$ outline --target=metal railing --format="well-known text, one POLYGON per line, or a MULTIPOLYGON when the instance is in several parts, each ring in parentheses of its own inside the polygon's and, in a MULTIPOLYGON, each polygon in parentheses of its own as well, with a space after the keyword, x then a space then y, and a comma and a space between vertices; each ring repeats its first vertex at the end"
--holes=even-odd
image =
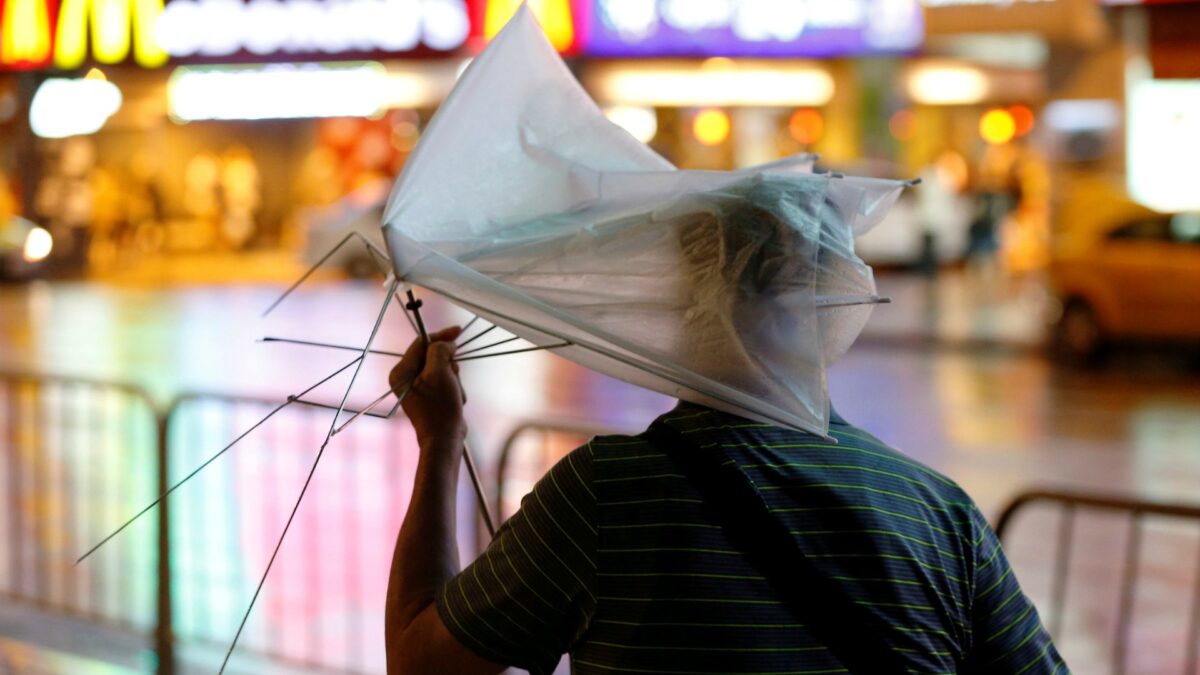
POLYGON ((168 567, 165 511, 140 522, 87 565, 74 565, 79 554, 106 533, 114 519, 154 498, 162 488, 163 470, 160 450, 163 426, 147 393, 135 387, 89 380, 4 372, 0 379, 0 501, 4 506, 0 531, 7 550, 0 560, 0 595, 11 602, 18 602, 151 638, 160 661, 173 661, 170 621, 170 584, 159 583, 168 567))
MULTIPOLYGON (((79 565, 78 556, 280 404, 276 401, 203 394, 185 394, 159 410, 145 392, 132 386, 20 373, 0 373, 0 539, 6 543, 0 554, 0 598, 144 637, 155 651, 158 673, 174 673, 179 643, 220 654, 229 644, 329 425, 331 411, 289 405, 79 565)), ((410 497, 418 449, 406 422, 359 421, 337 436, 314 478, 233 657, 318 671, 362 673, 383 671, 382 612, 394 538, 410 497)))
MULTIPOLYGON (((1067 592, 1077 528, 1082 512, 1097 512, 1116 516, 1128 522, 1121 557, 1116 615, 1116 635, 1112 643, 1110 660, 1111 672, 1120 675, 1126 670, 1141 568, 1144 562, 1142 551, 1148 521, 1162 519, 1183 524, 1196 533, 1200 532, 1200 505, 1142 500, 1122 496, 1064 490, 1031 490, 1018 495, 1005 508, 997 520, 996 533, 1007 544, 1015 517, 1037 504, 1051 505, 1060 511, 1053 548, 1048 629, 1057 638, 1063 634, 1067 592)), ((1200 554, 1193 561, 1185 559, 1158 562, 1168 565, 1193 567, 1190 601, 1188 606, 1182 674, 1197 675, 1200 656, 1200 554)), ((1105 535, 1111 539, 1116 533, 1108 523, 1105 535)))
MULTIPOLYGON (((278 405, 275 401, 201 394, 183 395, 161 411, 146 393, 134 386, 22 373, 0 373, 0 542, 0 598, 140 635, 154 648, 159 673, 174 673, 176 644, 227 646, 329 423, 329 411, 290 406, 82 564, 74 565, 78 555, 278 405)), ((238 653, 316 670, 358 673, 382 671, 382 632, 369 625, 382 615, 391 546, 411 493, 418 451, 406 423, 360 422, 341 434, 314 482, 238 647, 238 653)), ((1040 490, 1020 494, 1004 509, 995 529, 1008 545, 1014 521, 1032 505, 1050 505, 1060 511, 1054 545, 1044 546, 1046 527, 1038 531, 1040 549, 1052 548, 1048 625, 1056 637, 1062 632, 1079 519, 1083 511, 1114 514, 1128 521, 1122 549, 1115 636, 1110 654, 1113 673, 1126 671, 1148 521, 1161 519, 1200 524, 1200 506, 1076 492, 1040 490)), ((593 436, 615 431, 595 424, 530 421, 513 428, 497 454, 495 513, 501 519, 512 512, 518 496, 556 460, 593 436)), ((1192 565, 1183 673, 1196 674, 1200 661, 1200 559, 1172 561, 1192 565)))
MULTIPOLYGON (((238 645, 238 653, 251 652, 278 663, 350 673, 381 672, 384 649, 381 625, 387 578, 394 539, 411 493, 418 449, 406 422, 390 423, 363 419, 337 436, 315 476, 238 645)), ((171 496, 175 636, 181 641, 228 646, 330 424, 331 411, 292 405, 279 413, 171 496)), ((278 401, 194 394, 175 399, 166 416, 166 458, 173 482, 195 468, 277 406, 278 401)))

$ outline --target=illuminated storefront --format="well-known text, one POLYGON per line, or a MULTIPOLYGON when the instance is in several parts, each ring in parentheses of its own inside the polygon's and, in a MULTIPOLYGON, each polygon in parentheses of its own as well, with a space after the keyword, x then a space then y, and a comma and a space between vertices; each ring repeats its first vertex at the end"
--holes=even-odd
MULTIPOLYGON (((38 166, 39 177, 72 167, 71 178, 53 181, 54 190, 25 189, 26 212, 57 228, 76 228, 88 218, 45 213, 67 187, 93 183, 96 194, 141 194, 140 206, 101 208, 89 225, 115 260, 130 245, 149 251, 297 245, 306 208, 325 205, 372 184, 383 185, 399 170, 431 112, 447 93, 464 64, 504 23, 521 2, 513 0, 4 0, 0 17, 0 68, 22 98, 17 108, 36 114, 26 126, 39 137, 17 152, 41 153, 31 164, 0 157, 4 167, 38 166), (157 233, 122 221, 157 222, 157 233)), ((528 0, 551 40, 610 117, 682 167, 729 169, 799 152, 817 152, 830 167, 912 177, 937 164, 957 189, 992 189, 988 181, 1005 182, 999 160, 1028 145, 1048 100, 1047 57, 1023 58, 1031 31, 1042 44, 1084 44, 1109 38, 1091 0, 986 3, 949 0, 865 0, 771 2, 764 0, 528 0), (1016 32, 999 42, 1009 60, 994 60, 967 29, 1016 32)), ((10 120, 10 134, 29 133, 10 120)))
MULTIPOLYGON (((1081 85, 1119 87, 1120 74, 1097 76, 1088 59, 1115 42, 1113 29, 1096 0, 924 0, 927 36, 924 55, 908 64, 903 81, 911 104, 910 138, 901 145, 901 163, 911 167, 931 165, 940 169, 946 158, 954 157, 973 205, 964 219, 965 236, 959 236, 969 264, 987 270, 986 278, 999 278, 996 273, 1025 274, 1039 271, 1048 263, 1053 183, 1057 164, 1097 162, 1094 157, 1071 156, 1083 148, 1075 143, 1077 106, 1055 106, 1059 99, 1105 99, 1112 93, 1084 90, 1081 85)), ((1101 114, 1090 119, 1100 122, 1109 119, 1101 114)))
POLYGON ((636 3, 613 0, 587 0, 582 9, 588 20, 581 50, 588 58, 578 72, 595 99, 626 120, 637 110, 652 112, 657 131, 647 142, 677 164, 694 168, 727 168, 763 162, 798 152, 819 152, 830 164, 847 163, 863 154, 865 127, 860 104, 865 86, 860 61, 867 56, 886 63, 904 57, 922 45, 923 15, 917 0, 824 2, 681 2, 676 0, 636 3))
POLYGON ((64 271, 101 271, 164 254, 299 246, 309 225, 306 214, 362 190, 377 192, 397 172, 416 141, 422 121, 450 90, 469 51, 472 7, 464 0, 249 0, 4 0, 0 14, 0 68, 4 94, 19 113, 0 120, 0 177, 20 198, 21 212, 50 229, 61 244, 55 252, 64 271))

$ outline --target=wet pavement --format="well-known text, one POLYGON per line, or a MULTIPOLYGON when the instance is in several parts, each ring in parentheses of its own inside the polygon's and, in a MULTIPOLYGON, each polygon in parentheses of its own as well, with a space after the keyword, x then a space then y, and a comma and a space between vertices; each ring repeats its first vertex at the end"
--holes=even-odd
MULTIPOLYGON (((879 287, 895 301, 878 309, 862 340, 829 374, 833 403, 843 416, 960 482, 993 519, 1016 492, 1033 485, 1083 488, 1163 500, 1195 500, 1200 484, 1200 375, 1153 356, 1094 372, 1064 371, 1045 360, 1039 349, 1047 300, 1035 283, 981 289, 962 277, 933 285, 910 277, 883 277, 879 287)), ((45 285, 0 288, 0 369, 51 373, 136 384, 161 408, 183 392, 198 391, 281 400, 347 363, 354 354, 257 340, 269 335, 349 345, 363 344, 383 298, 379 284, 322 283, 303 290, 265 320, 259 315, 280 290, 278 285, 178 286, 166 291, 135 286, 45 285)), ((249 629, 248 650, 269 651, 273 643, 292 657, 321 644, 310 660, 347 648, 357 656, 340 666, 374 672, 380 665, 374 636, 348 648, 349 632, 378 619, 381 574, 411 478, 411 454, 404 427, 366 419, 346 447, 323 463, 308 511, 302 509, 285 554, 314 564, 287 563, 273 571, 261 609, 266 618, 249 629), (342 564, 331 549, 357 552, 354 573, 328 573, 342 564), (324 599, 276 590, 307 586, 323 589, 324 599), (306 617, 303 632, 285 628, 289 615, 306 617), (347 532, 347 522, 370 521, 360 532, 347 532)), ((175 595, 181 635, 215 646, 228 640, 328 423, 330 412, 315 409, 280 423, 211 471, 192 498, 182 497, 176 513, 188 535, 173 542, 180 586, 175 595), (302 451, 283 455, 280 446, 302 451)), ((572 421, 626 430, 638 429, 673 402, 540 353, 463 363, 473 443, 485 474, 494 472, 498 448, 511 428, 528 419, 572 421)), ((1147 530, 1139 563, 1153 575, 1138 590, 1133 644, 1156 645, 1130 654, 1129 674, 1177 671, 1184 657, 1187 605, 1200 556, 1200 527, 1157 527, 1147 530)), ((1076 672, 1099 672, 1111 650, 1116 600, 1098 591, 1120 567, 1126 533, 1121 524, 1084 519, 1072 545, 1075 553, 1061 643, 1076 672)), ((179 477, 267 411, 266 405, 243 403, 233 412, 193 400, 173 460, 179 477)), ((1054 515, 1035 512, 1016 521, 1009 551, 1030 592, 1041 602, 1047 597, 1054 515)), ((349 404, 359 406, 386 390, 387 356, 369 359, 349 404)), ((413 333, 397 311, 389 315, 375 347, 401 351, 413 333)), ((92 525, 98 533, 154 490, 139 483, 92 525)), ((467 320, 459 311, 430 300, 426 319, 431 326, 467 320)), ((337 404, 348 373, 308 397, 337 404)), ((103 588, 122 572, 114 559, 89 582, 103 588)), ((145 656, 130 655, 124 667, 140 671, 145 656)), ((82 484, 63 470, 66 489, 82 484)))

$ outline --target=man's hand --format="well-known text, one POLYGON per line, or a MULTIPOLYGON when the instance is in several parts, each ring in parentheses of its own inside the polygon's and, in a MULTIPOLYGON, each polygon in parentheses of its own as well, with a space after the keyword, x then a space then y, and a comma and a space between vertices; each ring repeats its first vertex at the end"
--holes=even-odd
POLYGON ((403 358, 390 372, 389 383, 395 395, 404 397, 402 407, 412 423, 421 447, 426 448, 430 442, 436 439, 459 447, 466 434, 466 427, 463 417, 464 394, 458 378, 458 366, 452 360, 455 349, 454 341, 461 332, 461 328, 454 326, 430 334, 428 346, 423 345, 419 337, 408 347, 403 358))

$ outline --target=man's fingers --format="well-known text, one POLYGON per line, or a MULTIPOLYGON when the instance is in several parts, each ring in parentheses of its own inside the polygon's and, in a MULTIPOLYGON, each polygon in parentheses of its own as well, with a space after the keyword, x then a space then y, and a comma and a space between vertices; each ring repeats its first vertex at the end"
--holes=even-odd
POLYGON ((448 368, 452 370, 453 366, 452 359, 455 349, 454 345, 447 341, 431 341, 426 353, 426 358, 423 371, 424 374, 431 374, 437 370, 448 368))
POLYGON ((429 335, 430 342, 446 341, 456 339, 461 333, 463 329, 459 326, 450 326, 435 332, 429 335))
MULTIPOLYGON (((401 360, 389 373, 389 385, 395 393, 400 394, 408 383, 420 374, 427 364, 428 354, 428 349, 418 336, 407 348, 401 360)), ((437 344, 445 345, 459 336, 462 331, 460 326, 451 326, 429 334, 430 346, 437 344)))

